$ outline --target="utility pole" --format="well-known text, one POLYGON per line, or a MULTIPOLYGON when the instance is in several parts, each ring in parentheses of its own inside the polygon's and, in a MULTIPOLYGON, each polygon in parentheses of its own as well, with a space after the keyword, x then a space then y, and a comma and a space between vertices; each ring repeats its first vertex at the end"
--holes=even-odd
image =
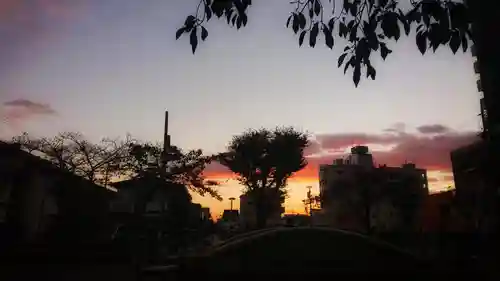
POLYGON ((168 133, 168 111, 165 111, 164 131, 163 148, 163 163, 166 167, 166 165, 168 161, 168 153, 170 149, 171 145, 170 140, 170 136, 168 133))
POLYGON ((236 199, 233 197, 231 197, 229 198, 230 202, 230 209, 232 212, 233 208, 233 201, 236 199))

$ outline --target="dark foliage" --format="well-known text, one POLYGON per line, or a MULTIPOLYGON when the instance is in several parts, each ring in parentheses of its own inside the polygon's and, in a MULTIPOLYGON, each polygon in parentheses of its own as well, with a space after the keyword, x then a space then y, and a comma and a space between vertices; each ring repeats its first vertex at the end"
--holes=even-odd
POLYGON ((254 130, 250 130, 240 135, 234 137, 228 147, 228 151, 219 155, 218 160, 221 164, 227 167, 236 174, 241 184, 245 186, 247 194, 255 201, 257 212, 257 219, 261 225, 265 223, 269 215, 281 208, 281 204, 285 198, 286 192, 285 188, 288 180, 294 173, 304 168, 307 163, 304 156, 304 150, 309 144, 307 135, 297 131, 292 128, 278 128, 272 131, 266 129, 254 130))
MULTIPOLYGON (((468 8, 464 3, 450 0, 409 0, 411 8, 403 11, 401 1, 395 0, 295 0, 291 2, 294 7, 286 22, 286 26, 292 29, 294 33, 298 35, 298 42, 301 47, 307 37, 308 45, 313 48, 317 46, 318 36, 323 37, 325 45, 332 50, 336 42, 335 37, 342 40, 344 47, 343 52, 338 59, 338 67, 344 66, 344 74, 350 67, 353 71, 353 79, 355 86, 359 84, 362 72, 374 81, 377 73, 371 62, 371 55, 378 52, 384 60, 393 52, 388 48, 388 44, 391 40, 398 41, 402 35, 409 35, 412 27, 416 25, 416 44, 421 53, 425 54, 428 49, 435 51, 439 46, 448 45, 454 54, 461 47, 464 52, 468 49, 471 38, 470 20, 468 16, 468 8), (341 2, 339 8, 336 2, 341 2)), ((192 53, 196 51, 198 44, 198 29, 202 40, 206 39, 209 31, 202 25, 211 19, 213 15, 226 21, 230 25, 239 29, 248 23, 248 9, 252 4, 252 0, 200 0, 195 14, 187 17, 182 27, 176 31, 176 40, 183 34, 189 34, 192 53)))

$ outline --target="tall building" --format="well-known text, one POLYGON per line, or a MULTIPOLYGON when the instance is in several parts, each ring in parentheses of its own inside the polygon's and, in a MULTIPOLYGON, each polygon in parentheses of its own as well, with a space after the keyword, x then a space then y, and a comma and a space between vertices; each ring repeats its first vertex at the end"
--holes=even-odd
POLYGON ((492 40, 492 38, 497 38, 499 32, 497 28, 500 23, 500 11, 497 9, 492 9, 489 4, 493 4, 493 1, 477 0, 466 1, 468 7, 470 19, 472 23, 472 34, 474 42, 474 46, 472 47, 473 53, 477 60, 474 65, 475 71, 479 74, 478 87, 478 91, 482 92, 483 96, 481 99, 481 112, 483 119, 483 128, 487 138, 500 135, 500 87, 498 80, 500 73, 500 44, 497 40, 492 40))
POLYGON ((495 224, 500 228, 500 224, 496 215, 498 211, 500 198, 499 193, 500 174, 492 167, 496 167, 500 161, 500 147, 499 143, 500 129, 500 86, 498 78, 500 74, 500 42, 491 39, 497 38, 498 31, 497 27, 500 22, 500 10, 491 8, 494 1, 478 0, 467 0, 467 4, 470 18, 474 43, 472 50, 473 55, 476 59, 474 70, 479 76, 478 83, 478 91, 482 93, 480 100, 480 105, 483 127, 482 140, 452 151, 451 155, 457 200, 462 210, 468 210, 469 224, 476 224, 476 227, 484 230, 493 228, 495 224))
POLYGON ((319 170, 320 194, 322 201, 323 224, 327 220, 329 225, 339 228, 357 231, 367 231, 367 227, 380 229, 382 231, 393 229, 397 227, 403 219, 403 213, 399 211, 400 206, 398 200, 405 198, 413 200, 410 196, 415 196, 415 202, 419 202, 428 192, 428 184, 426 170, 416 168, 414 164, 404 164, 400 167, 374 166, 373 159, 366 146, 356 146, 351 149, 351 154, 344 158, 335 160, 332 165, 321 165, 319 170), (368 216, 371 225, 367 226, 368 216))

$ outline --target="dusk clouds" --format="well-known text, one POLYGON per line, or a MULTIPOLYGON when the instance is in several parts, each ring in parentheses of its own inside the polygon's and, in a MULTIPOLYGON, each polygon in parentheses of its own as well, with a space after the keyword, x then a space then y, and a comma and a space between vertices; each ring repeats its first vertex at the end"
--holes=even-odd
POLYGON ((22 122, 32 119, 34 119, 45 116, 50 116, 58 114, 50 105, 38 102, 25 99, 17 99, 9 101, 3 103, 0 112, 2 118, 4 123, 8 125, 17 125, 22 122))
POLYGON ((316 162, 324 162, 322 158, 330 159, 328 158, 344 154, 345 150, 354 145, 366 145, 370 146, 375 159, 378 164, 399 165, 407 161, 430 170, 437 170, 446 171, 450 170, 451 164, 449 154, 450 151, 457 148, 471 143, 478 139, 477 132, 457 131, 451 129, 443 125, 435 124, 437 125, 425 125, 417 127, 415 132, 407 132, 403 130, 375 134, 357 133, 320 135, 316 136, 316 140, 322 149, 324 157, 320 156, 312 158, 311 161, 316 162))
MULTIPOLYGON (((415 128, 415 132, 405 132, 406 127, 401 124, 378 134, 356 133, 345 133, 316 135, 311 146, 307 151, 309 165, 296 175, 296 179, 304 178, 313 179, 317 178, 319 165, 332 163, 334 159, 344 156, 352 145, 368 145, 374 157, 376 164, 386 164, 390 166, 399 166, 406 162, 411 162, 430 171, 440 172, 446 174, 451 172, 450 151, 478 140, 477 132, 467 131, 456 131, 441 124, 423 125, 415 128)), ((226 169, 219 164, 212 164, 207 171, 208 175, 219 175, 228 173, 226 169)), ((440 180, 449 181, 453 179, 449 174, 441 178, 430 178, 430 182, 436 182, 440 180)))

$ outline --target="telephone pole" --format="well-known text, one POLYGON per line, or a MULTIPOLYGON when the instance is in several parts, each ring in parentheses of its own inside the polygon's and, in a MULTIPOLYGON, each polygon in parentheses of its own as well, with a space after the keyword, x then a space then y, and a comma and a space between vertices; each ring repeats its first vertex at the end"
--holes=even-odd
POLYGON ((163 149, 163 164, 166 165, 168 161, 168 153, 170 149, 171 145, 170 135, 168 133, 168 111, 165 111, 164 130, 163 149))

